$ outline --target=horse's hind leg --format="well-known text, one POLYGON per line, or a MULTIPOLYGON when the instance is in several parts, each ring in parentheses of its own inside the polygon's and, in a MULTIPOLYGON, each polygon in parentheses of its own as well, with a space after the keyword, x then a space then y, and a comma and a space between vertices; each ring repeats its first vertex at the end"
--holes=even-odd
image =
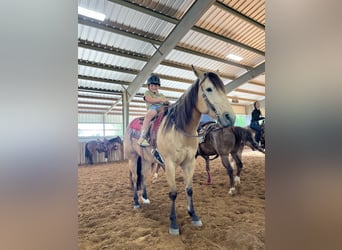
POLYGON ((150 170, 151 164, 152 163, 145 161, 144 161, 142 165, 142 177, 141 181, 142 185, 142 197, 143 204, 150 204, 150 200, 148 198, 146 185, 146 181, 149 168, 150 170))
POLYGON ((187 166, 183 167, 184 177, 185 182, 186 186, 185 189, 187 197, 188 213, 191 216, 192 220, 192 224, 195 226, 202 226, 202 223, 199 217, 196 215, 193 202, 193 198, 192 181, 194 170, 195 165, 195 161, 193 161, 187 166))
POLYGON ((139 171, 142 169, 138 169, 139 165, 138 167, 139 162, 136 160, 129 160, 130 174, 131 179, 131 183, 133 187, 133 200, 134 204, 133 205, 134 209, 139 208, 140 208, 140 206, 138 198, 138 179, 139 171))
POLYGON ((226 168, 228 176, 229 176, 229 193, 230 195, 234 195, 236 194, 234 178, 233 173, 233 169, 229 161, 229 159, 227 155, 221 155, 221 161, 225 168, 226 168))

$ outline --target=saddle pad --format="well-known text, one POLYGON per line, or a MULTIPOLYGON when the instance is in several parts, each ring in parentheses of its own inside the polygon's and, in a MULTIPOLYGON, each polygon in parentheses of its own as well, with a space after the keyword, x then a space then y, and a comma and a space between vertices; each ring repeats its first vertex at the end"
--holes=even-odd
POLYGON ((140 131, 143 123, 143 119, 144 119, 143 117, 140 117, 136 118, 130 123, 129 128, 137 131, 140 131))

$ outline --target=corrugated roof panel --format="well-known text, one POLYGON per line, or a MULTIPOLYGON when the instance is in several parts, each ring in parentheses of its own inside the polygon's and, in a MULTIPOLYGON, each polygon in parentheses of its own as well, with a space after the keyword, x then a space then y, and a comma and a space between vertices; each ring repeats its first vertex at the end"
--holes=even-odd
POLYGON ((264 99, 264 96, 263 96, 252 94, 236 91, 232 91, 227 95, 232 96, 234 96, 240 98, 238 97, 242 98, 254 100, 260 100, 264 99))
POLYGON ((109 64, 122 67, 127 68, 138 70, 141 70, 146 63, 146 62, 125 57, 97 51, 92 50, 78 47, 78 58, 84 60, 109 64))
POLYGON ((111 106, 109 105, 92 104, 78 104, 78 107, 81 108, 96 108, 103 109, 107 109, 111 106))
POLYGON ((88 103, 86 102, 91 103, 102 104, 109 105, 113 104, 113 101, 109 100, 94 99, 92 98, 78 97, 78 101, 82 103, 88 103))
POLYGON ((173 81, 169 80, 161 79, 161 86, 164 87, 179 89, 185 90, 189 88, 191 84, 186 83, 177 81, 173 81))
POLYGON ((80 24, 78 26, 79 39, 93 42, 98 43, 116 48, 122 49, 134 52, 145 54, 150 56, 157 50, 150 43, 139 40, 126 36, 98 29, 84 25, 80 24))
POLYGON ((127 73, 125 73, 114 71, 101 69, 90 67, 80 65, 79 64, 78 69, 79 74, 89 76, 98 77, 108 79, 114 79, 118 81, 132 82, 134 80, 135 76, 135 75, 127 73))
POLYGON ((106 90, 121 91, 123 90, 122 86, 119 84, 110 83, 95 81, 88 80, 78 79, 78 86, 80 87, 93 88, 106 90))
POLYGON ((194 74, 192 70, 184 69, 185 70, 177 68, 163 65, 158 65, 158 66, 154 72, 158 74, 164 75, 168 75, 181 78, 195 81, 196 80, 196 76, 194 74))
POLYGON ((263 51, 265 50, 264 45, 265 35, 265 31, 228 12, 221 9, 213 5, 201 18, 195 25, 218 34, 229 38, 244 44, 263 51))
POLYGON ((218 57, 226 60, 230 60, 226 56, 231 53, 238 56, 240 56, 244 59, 238 63, 252 67, 257 63, 264 60, 264 56, 255 53, 234 45, 225 42, 209 36, 193 31, 189 31, 182 39, 180 42, 180 46, 197 51, 218 57))
POLYGON ((241 68, 224 63, 209 59, 199 56, 183 52, 182 51, 172 50, 169 54, 166 59, 172 61, 179 63, 182 63, 187 62, 188 65, 192 64, 198 67, 205 68, 209 68, 214 70, 219 70, 219 72, 225 72, 223 73, 234 76, 238 75, 236 74, 241 71, 241 68))
POLYGON ((128 30, 131 28, 140 30, 146 34, 149 34, 149 37, 158 40, 164 40, 172 30, 175 25, 170 23, 154 17, 132 9, 108 1, 108 7, 107 5, 106 13, 110 21, 123 26, 128 30))
POLYGON ((244 84, 240 86, 239 85, 239 89, 243 89, 259 92, 265 93, 265 86, 261 86, 249 83, 246 83, 244 84))
POLYGON ((155 1, 147 0, 133 0, 132 2, 138 3, 138 4, 157 11, 166 15, 171 16, 177 19, 180 19, 193 3, 195 1, 193 0, 172 0, 174 1, 168 0, 159 0, 155 1))
POLYGON ((241 13, 255 20, 264 25, 265 25, 265 0, 243 0, 245 1, 237 0, 218 0, 221 2, 231 7, 241 13))

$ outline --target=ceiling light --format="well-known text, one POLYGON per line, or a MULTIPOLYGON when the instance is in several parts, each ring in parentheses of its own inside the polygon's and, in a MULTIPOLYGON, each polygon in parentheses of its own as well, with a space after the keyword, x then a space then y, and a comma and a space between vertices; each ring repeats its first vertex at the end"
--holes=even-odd
POLYGON ((78 6, 78 14, 89 17, 95 19, 102 21, 104 21, 105 17, 105 15, 101 13, 90 10, 82 7, 78 6))
POLYGON ((241 61, 243 58, 239 56, 237 56, 233 54, 229 54, 227 57, 233 60, 237 61, 241 61))

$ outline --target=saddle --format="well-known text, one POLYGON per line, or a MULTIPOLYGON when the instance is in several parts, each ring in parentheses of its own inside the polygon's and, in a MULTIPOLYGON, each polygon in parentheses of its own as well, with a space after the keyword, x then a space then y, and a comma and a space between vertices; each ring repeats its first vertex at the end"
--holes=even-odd
MULTIPOLYGON (((157 110, 157 114, 153 117, 149 126, 146 133, 146 139, 154 149, 156 146, 157 132, 163 118, 167 113, 167 106, 164 106, 157 110)), ((137 139, 140 137, 142 124, 143 124, 144 117, 138 117, 131 122, 130 127, 131 132, 131 136, 137 139)))
POLYGON ((209 121, 209 122, 204 123, 200 126, 199 127, 197 130, 198 134, 201 136, 199 142, 199 143, 203 143, 205 141, 206 137, 210 131, 214 130, 217 126, 216 127, 217 123, 213 121, 209 121))

